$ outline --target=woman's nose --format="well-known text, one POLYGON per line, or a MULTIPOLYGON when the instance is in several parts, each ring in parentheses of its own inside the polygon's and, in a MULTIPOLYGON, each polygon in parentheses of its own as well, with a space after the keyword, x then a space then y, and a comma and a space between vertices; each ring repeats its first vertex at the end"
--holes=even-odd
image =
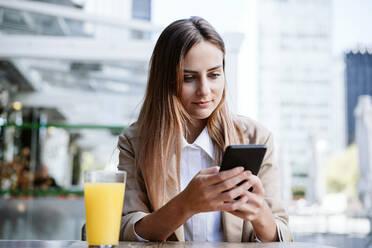
POLYGON ((200 81, 198 85, 197 94, 202 96, 207 95, 210 93, 210 86, 207 78, 205 77, 201 77, 200 81))

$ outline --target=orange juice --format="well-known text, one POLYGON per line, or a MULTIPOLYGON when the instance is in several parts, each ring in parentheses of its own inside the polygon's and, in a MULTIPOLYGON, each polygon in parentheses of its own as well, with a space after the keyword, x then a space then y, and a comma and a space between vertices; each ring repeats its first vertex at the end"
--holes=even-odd
POLYGON ((125 187, 125 183, 85 183, 84 185, 86 220, 87 239, 89 245, 114 245, 118 244, 122 210, 125 187))

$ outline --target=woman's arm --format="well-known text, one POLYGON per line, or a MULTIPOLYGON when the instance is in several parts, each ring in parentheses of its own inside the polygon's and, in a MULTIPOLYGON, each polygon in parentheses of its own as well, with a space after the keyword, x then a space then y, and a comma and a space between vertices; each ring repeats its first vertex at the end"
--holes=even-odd
POLYGON ((247 185, 244 184, 238 187, 234 186, 247 179, 248 174, 244 172, 242 167, 235 168, 231 170, 219 173, 219 167, 215 166, 201 171, 197 174, 183 191, 158 210, 146 216, 135 224, 135 229, 136 233, 143 238, 149 240, 164 241, 181 225, 185 223, 192 215, 202 212, 217 211, 232 211, 239 208, 244 204, 243 200, 231 201, 235 198, 242 195, 248 190, 247 185))
POLYGON ((179 194, 158 210, 152 213, 147 215, 136 223, 134 228, 136 233, 142 238, 147 240, 160 241, 166 240, 177 228, 185 223, 192 215, 183 202, 181 193, 179 194))

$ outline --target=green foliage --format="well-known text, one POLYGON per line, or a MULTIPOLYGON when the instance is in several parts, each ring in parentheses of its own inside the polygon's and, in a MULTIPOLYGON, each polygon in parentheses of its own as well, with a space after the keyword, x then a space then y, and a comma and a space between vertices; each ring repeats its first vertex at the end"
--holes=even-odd
POLYGON ((15 197, 24 196, 42 197, 53 196, 59 196, 63 197, 72 196, 83 196, 84 192, 81 190, 75 190, 55 189, 48 189, 44 190, 34 189, 28 189, 26 190, 0 190, 0 196, 17 196, 15 197))
POLYGON ((359 173, 359 169, 358 152, 357 147, 354 143, 346 148, 343 152, 332 157, 325 163, 325 169, 327 188, 328 193, 346 193, 349 197, 356 196, 357 192, 357 184, 360 176, 359 173))
POLYGON ((304 197, 305 195, 305 191, 306 191, 305 187, 301 186, 294 186, 296 187, 292 187, 292 195, 295 197, 304 197))

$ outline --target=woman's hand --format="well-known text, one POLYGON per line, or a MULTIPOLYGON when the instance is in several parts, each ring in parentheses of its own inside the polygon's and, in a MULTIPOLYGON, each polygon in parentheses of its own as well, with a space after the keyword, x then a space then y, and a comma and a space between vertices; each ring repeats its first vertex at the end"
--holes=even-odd
POLYGON ((245 183, 252 187, 253 191, 246 191, 242 197, 244 203, 236 210, 230 212, 246 221, 252 221, 256 220, 260 218, 265 207, 266 203, 264 199, 265 192, 261 181, 258 177, 254 175, 249 171, 247 171, 248 177, 247 181, 245 183))
POLYGON ((191 216, 200 212, 219 211, 234 211, 238 209, 243 209, 247 199, 243 197, 247 193, 250 186, 250 184, 246 182, 238 186, 238 184, 248 179, 250 172, 244 172, 244 167, 237 167, 233 169, 221 172, 219 172, 219 167, 215 166, 207 169, 201 170, 191 181, 185 189, 179 195, 181 198, 185 208, 190 215, 191 216), (242 197, 238 200, 233 200, 240 196, 242 197))
POLYGON ((265 193, 261 180, 257 176, 253 175, 250 171, 247 171, 249 175, 247 180, 248 181, 244 182, 253 188, 252 192, 246 191, 240 200, 242 200, 244 204, 240 204, 238 208, 230 213, 241 218, 246 221, 250 221, 252 224, 258 238, 262 241, 277 241, 278 237, 276 229, 276 225, 271 210, 264 199, 265 193))

